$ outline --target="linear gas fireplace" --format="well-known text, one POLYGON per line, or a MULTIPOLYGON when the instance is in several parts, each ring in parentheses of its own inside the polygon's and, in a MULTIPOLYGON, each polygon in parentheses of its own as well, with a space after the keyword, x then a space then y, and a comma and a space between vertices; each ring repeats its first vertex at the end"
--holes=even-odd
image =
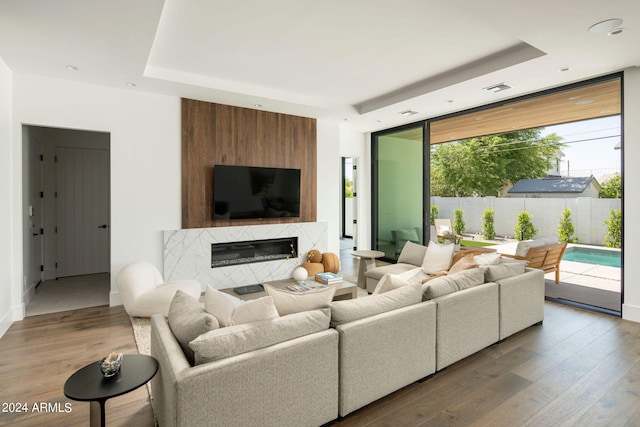
POLYGON ((219 243, 211 243, 211 268, 236 265, 293 258, 297 258, 298 250, 298 237, 283 238, 219 243))

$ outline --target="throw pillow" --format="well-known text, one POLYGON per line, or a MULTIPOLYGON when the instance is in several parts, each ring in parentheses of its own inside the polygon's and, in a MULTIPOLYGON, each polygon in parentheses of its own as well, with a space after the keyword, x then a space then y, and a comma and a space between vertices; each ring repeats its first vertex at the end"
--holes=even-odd
POLYGON ((372 294, 377 294, 386 292, 397 288, 401 286, 410 285, 417 285, 421 284, 424 276, 420 268, 416 268, 399 274, 392 274, 388 273, 383 276, 378 283, 372 294))
POLYGON ((474 254, 470 254, 461 258, 456 262, 452 265, 447 274, 454 274, 458 272, 477 267, 477 264, 474 258, 475 256, 474 254))
POLYGON ((447 271, 451 266, 452 259, 454 254, 454 243, 442 245, 435 242, 429 241, 422 265, 424 273, 429 274, 436 274, 442 271, 447 271))
POLYGON ((206 313, 199 301, 179 289, 174 296, 170 303, 168 314, 168 321, 171 331, 178 342, 190 363, 194 364, 194 353, 189 346, 189 342, 206 332, 220 328, 217 320, 213 315, 206 313))
POLYGON ((483 284, 485 277, 484 270, 475 267, 474 269, 466 270, 453 274, 439 277, 429 281, 422 285, 423 299, 424 301, 440 297, 462 290, 483 284))
POLYGON ((387 292, 366 297, 342 301, 338 301, 330 303, 331 313, 331 326, 335 326, 367 317, 394 310, 421 302, 421 285, 405 285, 387 292))
POLYGON ((402 263, 411 264, 417 266, 421 266, 423 262, 427 249, 428 248, 424 246, 407 240, 398 258, 397 262, 402 263))
POLYGON ((508 262, 495 265, 489 265, 482 267, 484 269, 485 279, 486 282, 493 282, 517 275, 525 273, 526 262, 508 262))
POLYGON ((282 342, 328 329, 329 325, 329 316, 321 310, 315 310, 262 321, 228 327, 204 333, 189 343, 190 347, 195 353, 195 363, 199 364, 209 362, 267 347, 282 342))
POLYGON ((272 298, 268 296, 252 300, 242 300, 231 295, 213 288, 211 286, 207 286, 204 299, 205 303, 205 310, 216 317, 222 326, 230 326, 278 317, 278 313, 275 306, 272 298))
POLYGON ((477 255, 474 258, 474 259, 477 265, 480 266, 491 265, 495 265, 500 263, 501 255, 498 253, 483 253, 485 254, 477 255))
POLYGON ((268 284, 264 284, 265 291, 268 296, 272 297, 276 308, 280 316, 284 316, 290 314, 327 307, 332 300, 336 290, 336 286, 330 286, 325 289, 315 290, 299 293, 276 288, 268 284))

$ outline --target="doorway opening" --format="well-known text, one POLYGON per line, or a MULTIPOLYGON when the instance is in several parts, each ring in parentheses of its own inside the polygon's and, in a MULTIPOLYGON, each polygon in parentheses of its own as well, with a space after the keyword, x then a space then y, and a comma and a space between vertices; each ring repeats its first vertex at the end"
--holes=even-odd
POLYGON ((23 259, 23 296, 27 316, 109 304, 110 285, 110 133, 23 125, 23 198, 24 202, 23 259))

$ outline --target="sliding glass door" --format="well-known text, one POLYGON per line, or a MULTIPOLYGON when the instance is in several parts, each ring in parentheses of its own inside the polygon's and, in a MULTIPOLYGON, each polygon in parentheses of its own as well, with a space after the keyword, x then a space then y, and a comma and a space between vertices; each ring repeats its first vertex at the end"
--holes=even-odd
POLYGON ((424 222, 424 201, 429 199, 426 195, 425 177, 430 175, 424 159, 424 124, 421 123, 372 134, 372 172, 373 217, 372 244, 375 250, 384 251, 386 260, 396 260, 406 241, 423 242, 424 236, 423 228, 424 222))

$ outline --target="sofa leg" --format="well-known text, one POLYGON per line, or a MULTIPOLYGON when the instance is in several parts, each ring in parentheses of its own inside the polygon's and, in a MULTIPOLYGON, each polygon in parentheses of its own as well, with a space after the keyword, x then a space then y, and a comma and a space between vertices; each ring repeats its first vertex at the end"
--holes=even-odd
POLYGON ((435 374, 431 374, 423 378, 418 380, 418 383, 423 383, 432 378, 435 374))

